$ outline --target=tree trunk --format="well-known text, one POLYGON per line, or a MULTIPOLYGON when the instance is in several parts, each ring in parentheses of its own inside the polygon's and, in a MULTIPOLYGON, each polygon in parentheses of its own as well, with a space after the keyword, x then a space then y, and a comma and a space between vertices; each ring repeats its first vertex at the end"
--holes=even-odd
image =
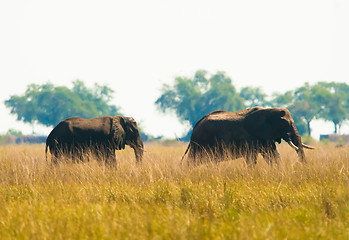
POLYGON ((311 130, 310 125, 310 121, 307 121, 307 132, 310 137, 311 135, 311 130))
POLYGON ((342 126, 340 122, 338 125, 338 134, 341 134, 341 130, 340 132, 341 129, 341 125, 342 126))

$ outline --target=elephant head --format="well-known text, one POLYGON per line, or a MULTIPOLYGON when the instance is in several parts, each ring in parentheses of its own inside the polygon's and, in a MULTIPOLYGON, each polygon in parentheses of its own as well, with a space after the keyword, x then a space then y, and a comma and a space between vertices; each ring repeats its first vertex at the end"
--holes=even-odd
POLYGON ((301 161, 306 162, 303 148, 315 149, 302 143, 301 137, 296 127, 293 119, 290 112, 284 108, 265 108, 257 107, 246 116, 244 123, 245 128, 246 128, 250 135, 255 137, 256 139, 260 139, 264 141, 272 141, 280 143, 282 139, 286 141, 293 149, 295 149, 301 161))
POLYGON ((144 147, 140 134, 136 121, 132 118, 130 117, 118 116, 114 116, 113 119, 112 133, 115 145, 116 145, 116 149, 123 149, 125 148, 125 144, 130 146, 134 151, 136 157, 136 161, 137 163, 142 162, 144 147))

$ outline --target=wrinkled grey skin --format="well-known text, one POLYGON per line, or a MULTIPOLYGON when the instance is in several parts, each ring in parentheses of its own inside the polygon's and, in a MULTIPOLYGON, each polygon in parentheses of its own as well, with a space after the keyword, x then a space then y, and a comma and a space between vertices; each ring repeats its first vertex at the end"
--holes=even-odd
POLYGON ((280 143, 282 139, 289 143, 289 145, 295 149, 301 161, 306 162, 303 148, 314 149, 302 143, 301 137, 288 110, 284 108, 270 108, 255 107, 235 112, 217 111, 208 114, 197 122, 193 130, 190 142, 182 160, 189 150, 189 156, 195 165, 202 163, 202 158, 211 153, 215 155, 222 156, 227 153, 235 158, 244 157, 248 165, 255 164, 258 153, 261 153, 268 163, 279 160, 280 155, 276 148, 275 142, 280 143))
POLYGON ((125 145, 129 145, 134 150, 137 163, 142 161, 143 151, 143 144, 137 124, 133 118, 126 117, 117 115, 118 116, 107 116, 96 118, 86 119, 75 117, 69 118, 59 123, 51 132, 47 137, 45 153, 47 159, 47 149, 49 148, 52 158, 52 163, 57 163, 58 158, 63 156, 66 157, 74 159, 72 160, 81 159, 87 153, 91 153, 104 160, 106 164, 116 166, 116 161, 115 150, 120 150, 125 148, 125 145))

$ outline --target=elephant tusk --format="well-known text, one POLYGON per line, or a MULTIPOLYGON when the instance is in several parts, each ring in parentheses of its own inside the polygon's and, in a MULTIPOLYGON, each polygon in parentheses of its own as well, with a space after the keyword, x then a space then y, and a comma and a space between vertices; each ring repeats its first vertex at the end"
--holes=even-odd
POLYGON ((305 144, 302 143, 302 145, 304 148, 311 149, 315 149, 315 147, 309 146, 305 144))
POLYGON ((287 141, 287 142, 294 150, 298 151, 300 149, 295 145, 293 145, 295 144, 291 141, 287 141))

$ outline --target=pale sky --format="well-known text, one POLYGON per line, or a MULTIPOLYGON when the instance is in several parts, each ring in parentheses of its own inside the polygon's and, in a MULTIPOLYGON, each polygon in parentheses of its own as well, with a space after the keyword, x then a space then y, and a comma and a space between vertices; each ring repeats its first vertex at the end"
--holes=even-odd
MULTIPOLYGON (((42 84, 48 81, 56 85, 64 85, 70 87, 73 80, 79 79, 85 82, 88 87, 93 87, 93 83, 105 84, 115 90, 113 104, 120 106, 124 115, 134 117, 136 121, 140 122, 144 131, 156 136, 161 135, 168 137, 182 136, 187 129, 172 115, 165 115, 157 111, 154 102, 160 95, 160 90, 163 83, 172 84, 175 76, 185 76, 192 77, 196 70, 203 69, 213 73, 224 70, 233 80, 233 84, 239 89, 245 86, 261 87, 268 95, 275 91, 282 92, 299 87, 306 82, 333 81, 349 83, 349 1, 299 0, 290 1, 274 0, 246 0, 242 1, 224 0, 188 0, 166 1, 162 0, 108 1, 66 0, 54 1, 42 0, 0 1, 0 134, 11 128, 31 133, 31 127, 15 120, 15 116, 11 116, 3 103, 10 95, 23 94, 28 84, 42 84)), ((314 122, 312 126, 314 134, 329 133, 333 131, 331 123, 314 122)), ((36 133, 48 134, 51 128, 36 127, 36 133)))

